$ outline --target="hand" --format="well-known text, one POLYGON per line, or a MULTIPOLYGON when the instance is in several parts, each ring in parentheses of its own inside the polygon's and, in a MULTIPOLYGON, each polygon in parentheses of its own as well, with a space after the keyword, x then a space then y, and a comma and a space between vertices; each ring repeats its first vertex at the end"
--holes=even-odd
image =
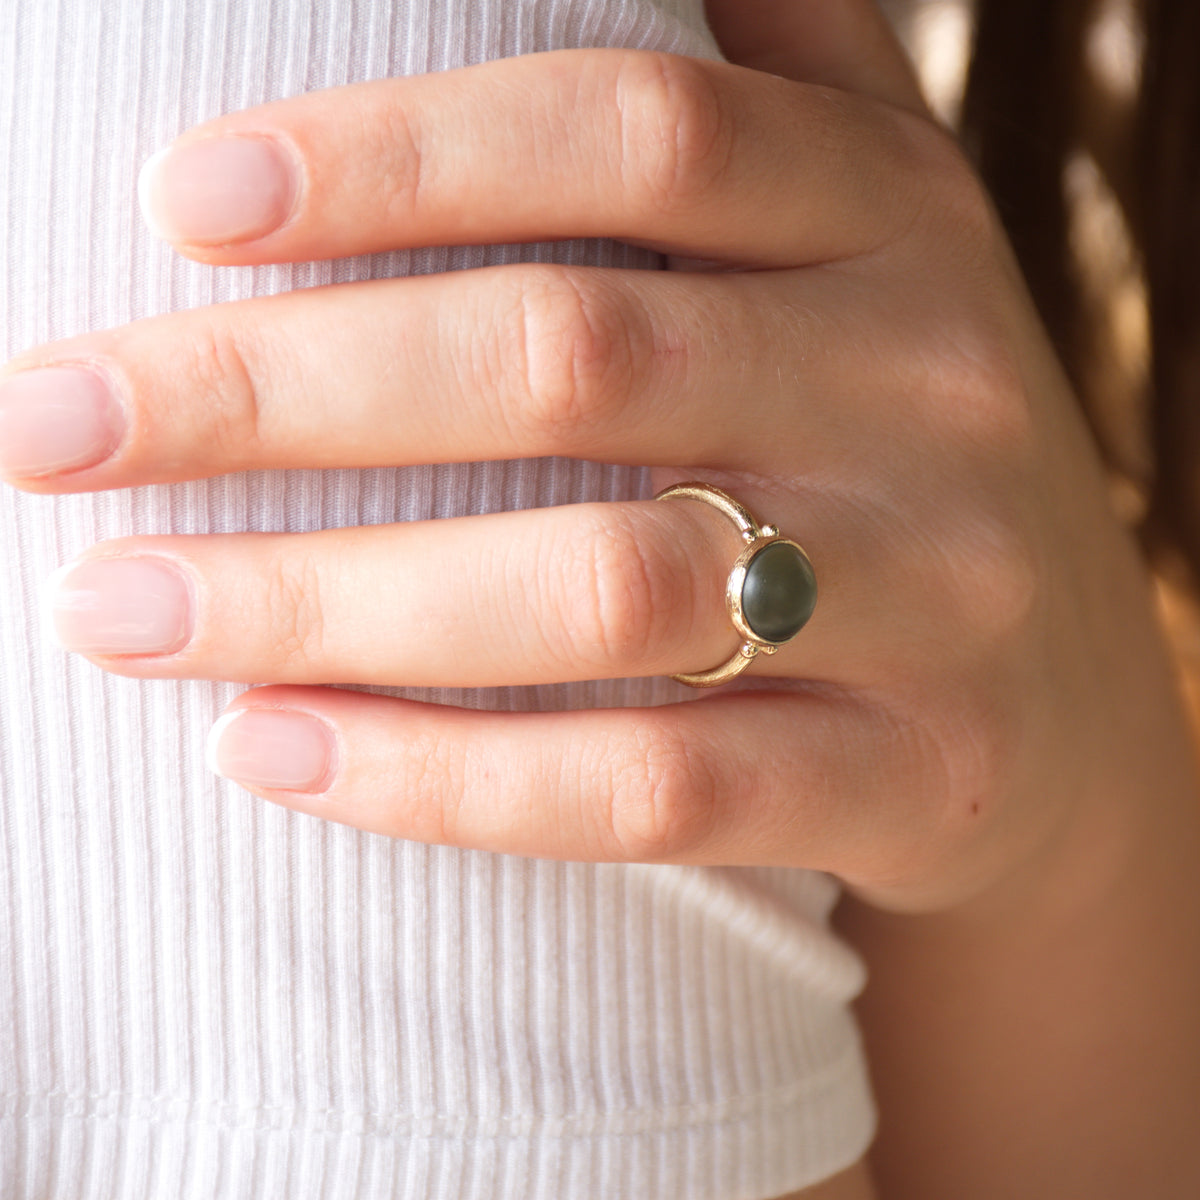
POLYGON ((57 578, 56 623, 64 642, 106 669, 133 676, 276 680, 241 697, 220 724, 216 762, 259 796, 391 836, 523 854, 590 859, 790 864, 832 871, 882 906, 944 909, 1023 876, 1078 818, 1074 796, 1099 796, 1164 705, 1143 573, 1107 506, 1102 472, 980 186, 951 139, 923 113, 902 61, 860 72, 847 59, 816 87, 733 66, 622 51, 578 51, 504 61, 444 75, 345 87, 230 115, 185 135, 145 178, 150 217, 186 254, 218 265, 326 258, 402 246, 610 235, 720 267, 719 272, 639 273, 528 265, 324 288, 164 317, 42 348, 9 365, 2 406, 9 480, 38 493, 116 488, 263 467, 333 467, 562 455, 655 466, 659 485, 694 477, 717 483, 807 547, 822 594, 810 626, 736 686, 663 709, 541 714, 469 712, 314 686, 326 682, 470 686, 696 671, 724 660, 737 645, 720 598, 738 541, 723 517, 695 502, 623 503, 297 535, 129 537, 96 546, 57 578), (192 190, 236 171, 249 188, 192 190))

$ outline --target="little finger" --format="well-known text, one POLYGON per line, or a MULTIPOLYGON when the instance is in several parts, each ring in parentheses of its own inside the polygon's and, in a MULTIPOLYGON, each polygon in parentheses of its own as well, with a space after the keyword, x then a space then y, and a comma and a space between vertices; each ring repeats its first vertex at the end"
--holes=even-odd
POLYGON ((921 794, 914 783, 926 755, 918 732, 903 734, 883 712, 830 689, 722 695, 656 708, 529 714, 480 712, 330 689, 267 686, 240 696, 214 727, 209 745, 210 766, 259 795, 287 807, 388 836, 495 852, 584 861, 638 861, 805 866, 855 876, 863 874, 882 825, 895 830, 899 854, 919 842, 923 826, 903 797, 921 794), (864 816, 878 808, 878 779, 889 778, 892 810, 864 816))

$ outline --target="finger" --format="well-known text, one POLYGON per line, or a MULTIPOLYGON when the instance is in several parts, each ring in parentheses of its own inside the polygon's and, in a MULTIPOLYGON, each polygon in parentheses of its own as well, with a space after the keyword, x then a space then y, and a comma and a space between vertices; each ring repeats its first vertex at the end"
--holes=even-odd
POLYGON ((389 836, 496 852, 582 861, 640 861, 803 866, 861 876, 871 846, 895 844, 898 858, 919 840, 924 827, 908 802, 923 763, 920 736, 898 735, 885 714, 851 698, 800 691, 719 695, 658 708, 536 714, 478 712, 329 689, 267 687, 240 696, 212 730, 209 765, 261 796, 294 809, 389 836), (873 800, 886 777, 890 810, 873 800))
POLYGON ((775 0, 707 0, 706 9, 710 28, 728 59, 739 64, 807 83, 822 84, 872 97, 922 116, 930 116, 912 64, 877 4, 869 0, 792 0, 784 5, 775 0))
POLYGON ((671 253, 760 265, 789 265, 841 258, 876 248, 904 229, 927 196, 930 152, 946 153, 929 126, 870 100, 718 63, 637 51, 585 50, 513 58, 433 75, 371 82, 297 97, 219 118, 190 131, 147 165, 139 188, 151 226, 191 256, 211 263, 253 263, 327 258, 402 246, 514 242, 603 235, 655 246, 671 253))
MULTIPOLYGON (((726 585, 744 543, 731 521, 706 503, 677 499, 593 504, 300 534, 171 535, 124 538, 98 544, 56 573, 47 590, 55 630, 61 643, 110 671, 135 677, 470 687, 704 672, 730 660, 742 642, 726 609, 726 585)), ((848 687, 893 689, 927 675, 933 663, 945 675, 960 646, 1005 646, 1028 610, 1033 586, 1028 559, 1010 531, 969 502, 947 514, 940 489, 899 524, 864 510, 863 498, 761 491, 739 485, 739 496, 762 520, 777 522, 809 552, 821 594, 814 613, 797 636, 749 668, 760 676, 839 680, 848 687)), ((967 673, 982 669, 970 659, 958 665, 967 673)))
MULTIPOLYGON (((703 672, 729 660, 743 643, 726 609, 726 583, 745 544, 732 521, 705 503, 676 499, 604 503, 297 534, 165 535, 114 539, 91 548, 52 577, 46 595, 59 642, 109 671, 146 678, 471 687, 703 672)), ((750 667, 761 675, 841 678, 856 683, 927 660, 934 648, 913 636, 908 612, 952 614, 936 628, 939 639, 962 625, 961 609, 975 598, 943 570, 938 600, 922 605, 924 560, 913 567, 914 547, 863 521, 855 506, 814 497, 758 508, 802 540, 816 571, 822 599, 800 634, 750 667)), ((995 605, 990 577, 974 585, 995 605)), ((760 493, 742 491, 753 510, 760 493)), ((946 553, 940 544, 925 557, 946 553)))
POLYGON ((894 398, 908 394, 928 404, 930 355, 912 347, 933 344, 914 327, 909 285, 864 287, 857 277, 830 270, 679 279, 671 273, 516 265, 473 272, 317 288, 159 317, 44 347, 9 364, 0 385, 0 472, 22 488, 44 492, 82 491, 189 479, 238 470, 284 467, 354 467, 557 456, 630 464, 798 472, 870 454, 857 429, 869 424, 880 443, 894 421, 899 432, 909 420, 894 398))
POLYGON ((49 587, 54 626, 62 644, 119 673, 141 676, 321 683, 344 682, 425 686, 482 686, 658 674, 705 668, 735 652, 738 642, 721 600, 725 579, 741 545, 732 525, 705 505, 633 503, 599 504, 293 535, 146 536, 103 543, 60 571, 49 587))

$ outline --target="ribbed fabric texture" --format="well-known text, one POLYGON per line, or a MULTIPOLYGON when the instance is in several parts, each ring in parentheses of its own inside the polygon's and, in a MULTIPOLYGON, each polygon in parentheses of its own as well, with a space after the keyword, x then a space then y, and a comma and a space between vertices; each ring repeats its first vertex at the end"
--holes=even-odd
MULTIPOLYGON (((567 865, 433 848, 376 837, 264 804, 209 774, 202 759, 206 732, 238 685, 117 679, 55 648, 42 634, 38 589, 52 569, 99 539, 132 533, 303 530, 645 495, 641 471, 541 460, 417 469, 259 473, 97 495, 35 497, 0 488, 0 1190, 4 1200, 308 1200, 650 1200, 734 1200, 774 1196, 832 1174, 863 1152, 873 1124, 861 1054, 846 1004, 862 983, 860 964, 825 928, 836 887, 812 872, 567 865)), ((142 161, 185 128, 219 113, 318 88, 555 47, 613 44, 714 55, 695 0, 0 0, 0 320, 5 352, 162 312, 318 284, 531 259, 653 267, 650 255, 606 243, 400 253, 322 264, 218 270, 183 261, 148 235, 135 209, 135 180, 142 161)), ((519 709, 664 702, 678 693, 664 681, 437 694, 439 700, 519 709)))

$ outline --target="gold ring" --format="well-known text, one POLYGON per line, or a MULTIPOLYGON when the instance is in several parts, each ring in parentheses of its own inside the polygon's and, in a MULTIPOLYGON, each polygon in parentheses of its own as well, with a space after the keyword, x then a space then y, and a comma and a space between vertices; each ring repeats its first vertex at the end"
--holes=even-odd
POLYGON ((801 630, 813 613, 818 595, 815 573, 809 557, 798 543, 781 535, 775 525, 760 525, 747 509, 722 490, 704 483, 688 482, 665 488, 654 499, 684 498, 701 501, 717 509, 733 523, 746 544, 733 565, 726 586, 726 603, 731 620, 743 643, 726 662, 703 672, 671 675, 674 680, 692 687, 714 687, 740 676, 759 654, 773 654, 801 630))

